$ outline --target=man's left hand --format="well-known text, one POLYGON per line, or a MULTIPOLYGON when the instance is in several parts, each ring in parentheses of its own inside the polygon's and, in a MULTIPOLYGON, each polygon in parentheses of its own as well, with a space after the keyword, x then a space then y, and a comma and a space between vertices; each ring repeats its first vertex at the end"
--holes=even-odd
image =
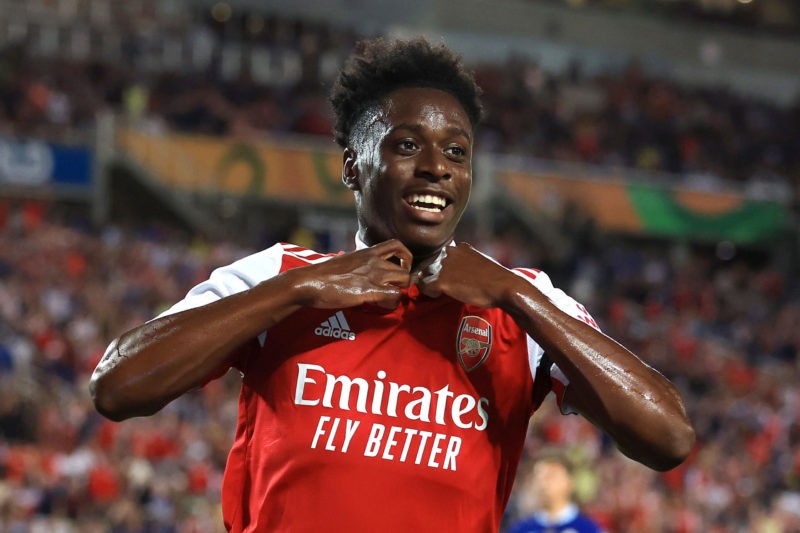
POLYGON ((438 259, 422 271, 418 283, 421 292, 427 296, 436 298, 443 294, 469 305, 484 307, 498 307, 512 288, 517 278, 512 272, 482 254, 466 243, 460 243, 455 246, 446 247, 438 259))

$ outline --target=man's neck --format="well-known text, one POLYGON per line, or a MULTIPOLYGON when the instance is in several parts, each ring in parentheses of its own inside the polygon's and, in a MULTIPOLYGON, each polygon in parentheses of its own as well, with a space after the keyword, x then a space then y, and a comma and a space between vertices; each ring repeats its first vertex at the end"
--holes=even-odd
MULTIPOLYGON (((428 267, 436 262, 442 256, 442 247, 429 253, 414 254, 411 267, 411 272, 421 272, 428 267)), ((356 235, 355 241, 357 250, 371 246, 378 243, 368 243, 363 237, 363 231, 361 229, 356 235)))
POLYGON ((421 255, 415 255, 412 262, 411 271, 412 273, 419 272, 424 272, 429 267, 438 261, 439 261, 442 255, 442 248, 430 254, 419 256, 421 255))
POLYGON ((545 506, 543 508, 541 512, 546 518, 548 523, 561 523, 575 513, 576 507, 571 501, 559 501, 557 502, 552 502, 545 506))

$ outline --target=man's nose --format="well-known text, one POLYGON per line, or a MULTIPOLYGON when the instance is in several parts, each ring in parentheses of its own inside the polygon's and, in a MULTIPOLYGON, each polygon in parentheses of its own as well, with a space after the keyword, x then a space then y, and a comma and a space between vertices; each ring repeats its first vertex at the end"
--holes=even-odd
POLYGON ((448 179, 451 177, 449 163, 445 155, 438 150, 433 149, 423 150, 419 157, 416 172, 416 176, 435 181, 442 179, 448 179))

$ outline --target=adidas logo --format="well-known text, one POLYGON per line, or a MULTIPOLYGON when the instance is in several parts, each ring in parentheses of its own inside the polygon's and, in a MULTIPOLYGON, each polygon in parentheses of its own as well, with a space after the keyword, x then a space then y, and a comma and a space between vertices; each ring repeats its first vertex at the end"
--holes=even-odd
POLYGON ((350 327, 342 311, 338 311, 314 329, 315 335, 336 338, 336 339, 355 340, 357 335, 354 332, 350 331, 350 327))

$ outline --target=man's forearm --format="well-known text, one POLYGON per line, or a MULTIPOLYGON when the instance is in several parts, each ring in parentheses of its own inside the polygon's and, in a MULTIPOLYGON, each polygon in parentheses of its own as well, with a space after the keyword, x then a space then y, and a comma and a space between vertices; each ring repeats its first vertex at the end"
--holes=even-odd
POLYGON ((561 311, 534 287, 522 283, 515 285, 503 307, 515 320, 545 351, 569 379, 567 403, 608 433, 626 455, 655 469, 666 470, 679 464, 689 454, 694 442, 694 431, 686 414, 681 397, 673 385, 662 375, 611 338, 561 311))
POLYGON ((279 275, 248 290, 200 307, 159 318, 128 331, 113 341, 91 378, 90 389, 96 407, 100 413, 114 420, 152 414, 177 397, 205 382, 230 361, 237 348, 301 307, 297 302, 297 293, 289 276, 279 275))

